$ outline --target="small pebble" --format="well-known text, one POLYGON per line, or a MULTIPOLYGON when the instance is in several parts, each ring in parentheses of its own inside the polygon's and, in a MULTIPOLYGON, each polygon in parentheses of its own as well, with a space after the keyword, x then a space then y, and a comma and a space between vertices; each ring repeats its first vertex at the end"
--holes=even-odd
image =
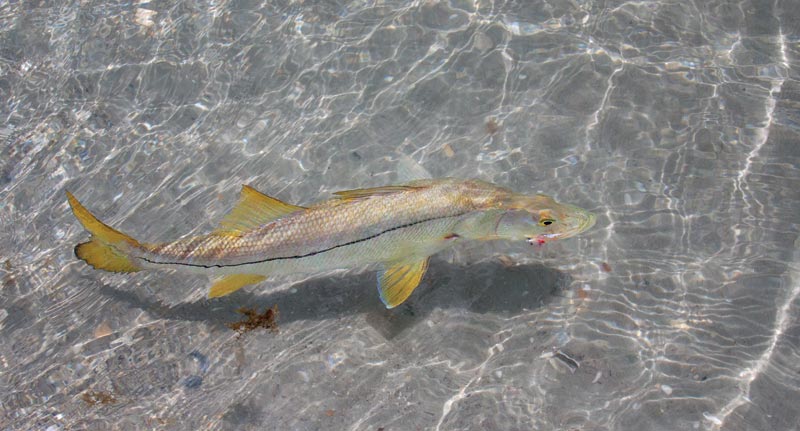
POLYGON ((94 330, 94 337, 97 338, 101 338, 109 335, 113 332, 112 331, 109 325, 106 321, 102 321, 94 330))
POLYGON ((663 384, 661 386, 661 390, 667 395, 672 395, 670 394, 674 391, 673 390, 670 386, 663 384))
POLYGON ((198 375, 192 375, 187 377, 184 381, 184 386, 191 389, 197 388, 201 386, 203 381, 202 377, 198 375))
POLYGON ((583 299, 584 299, 588 298, 589 294, 589 292, 587 289, 581 288, 577 290, 577 294, 578 298, 583 299))
POLYGON ((481 32, 476 32, 474 39, 474 47, 482 53, 484 53, 492 49, 494 44, 491 38, 486 35, 485 33, 481 32))
POLYGON ((500 128, 500 126, 497 121, 493 118, 489 118, 486 123, 485 127, 488 134, 495 134, 500 128))
POLYGON ((448 144, 444 144, 442 148, 443 151, 446 157, 451 158, 455 155, 455 152, 452 147, 448 144))
POLYGON ((134 18, 134 22, 144 27, 150 27, 154 25, 153 17, 159 12, 155 12, 157 11, 141 8, 136 8, 134 18))
POLYGON ((196 361, 198 368, 201 373, 205 373, 208 369, 209 365, 209 362, 206 356, 202 354, 197 351, 192 351, 188 356, 195 361, 196 361))
POLYGON ((510 257, 506 255, 501 255, 497 257, 499 258, 498 259, 503 266, 506 267, 511 267, 515 265, 516 264, 514 260, 510 257))

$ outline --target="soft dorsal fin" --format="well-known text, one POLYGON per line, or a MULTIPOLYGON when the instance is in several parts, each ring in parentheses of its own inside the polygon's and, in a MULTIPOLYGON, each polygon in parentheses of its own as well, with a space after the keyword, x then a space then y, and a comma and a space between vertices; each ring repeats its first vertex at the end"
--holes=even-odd
POLYGON ((376 196, 392 194, 412 190, 419 188, 409 185, 397 185, 395 186, 385 186, 381 187, 357 189, 335 192, 334 194, 343 199, 358 199, 376 196))
POLYGON ((258 283, 266 279, 266 277, 261 275, 247 274, 234 274, 225 276, 215 282, 210 289, 208 294, 208 298, 213 298, 227 295, 245 286, 258 283))
POLYGON ((427 268, 429 259, 427 257, 420 260, 408 262, 408 261, 397 262, 387 266, 385 270, 378 272, 378 287, 380 298, 386 307, 390 309, 395 307, 405 301, 419 284, 427 268))
POLYGON ((288 204, 259 192, 250 186, 244 185, 242 188, 240 198, 235 207, 221 220, 219 227, 213 232, 217 234, 238 235, 245 231, 257 228, 262 225, 296 211, 305 209, 304 207, 288 204))

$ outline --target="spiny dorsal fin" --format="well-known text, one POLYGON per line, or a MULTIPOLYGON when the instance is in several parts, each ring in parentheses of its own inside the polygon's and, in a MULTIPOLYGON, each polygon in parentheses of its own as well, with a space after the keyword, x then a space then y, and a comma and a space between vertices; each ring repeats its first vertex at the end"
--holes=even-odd
POLYGON ((426 169, 410 157, 403 154, 398 158, 397 171, 398 180, 401 182, 410 182, 415 180, 428 179, 428 180, 434 178, 426 169))
POLYGON ((220 225, 214 232, 215 234, 230 235, 238 235, 245 231, 254 229, 262 225, 296 211, 305 209, 304 207, 288 204, 276 199, 261 193, 249 186, 243 185, 239 201, 229 214, 224 217, 220 223, 220 225))
POLYGON ((225 276, 215 282, 209 291, 208 296, 210 298, 225 296, 245 286, 258 283, 266 279, 265 276, 250 274, 235 274, 231 275, 225 276))
POLYGON ((428 266, 428 257, 421 260, 410 262, 406 261, 395 263, 378 273, 378 288, 381 301, 385 304, 386 308, 391 309, 404 302, 411 294, 420 282, 428 266))
POLYGON ((381 187, 357 189, 335 192, 334 194, 343 199, 358 199, 376 196, 391 194, 418 189, 418 187, 407 185, 397 185, 395 186, 385 186, 381 187))

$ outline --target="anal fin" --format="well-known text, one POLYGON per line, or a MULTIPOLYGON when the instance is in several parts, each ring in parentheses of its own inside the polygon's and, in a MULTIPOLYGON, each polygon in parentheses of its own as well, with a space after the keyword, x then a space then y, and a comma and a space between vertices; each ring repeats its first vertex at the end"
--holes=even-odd
POLYGON ((387 308, 391 309, 401 304, 410 296, 413 291, 419 284, 427 268, 429 259, 427 257, 420 260, 411 262, 405 261, 397 262, 378 273, 378 286, 380 298, 387 308))
POLYGON ((225 296, 245 286, 258 283, 266 279, 266 276, 251 274, 235 274, 231 275, 225 276, 215 282, 209 291, 208 296, 210 298, 225 296))

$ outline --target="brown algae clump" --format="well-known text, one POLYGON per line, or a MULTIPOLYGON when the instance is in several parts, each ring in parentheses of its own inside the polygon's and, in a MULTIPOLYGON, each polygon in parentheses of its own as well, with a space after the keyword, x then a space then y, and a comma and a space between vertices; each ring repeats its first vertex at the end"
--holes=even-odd
POLYGON ((241 335, 252 331, 259 328, 269 329, 273 333, 278 333, 278 329, 277 320, 279 313, 277 304, 270 308, 266 308, 262 314, 256 310, 244 307, 236 310, 247 318, 243 320, 226 324, 229 328, 237 332, 241 335))
POLYGON ((117 400, 111 393, 98 391, 87 391, 82 394, 81 397, 88 405, 93 406, 100 404, 102 405, 113 404, 117 402, 117 400))

